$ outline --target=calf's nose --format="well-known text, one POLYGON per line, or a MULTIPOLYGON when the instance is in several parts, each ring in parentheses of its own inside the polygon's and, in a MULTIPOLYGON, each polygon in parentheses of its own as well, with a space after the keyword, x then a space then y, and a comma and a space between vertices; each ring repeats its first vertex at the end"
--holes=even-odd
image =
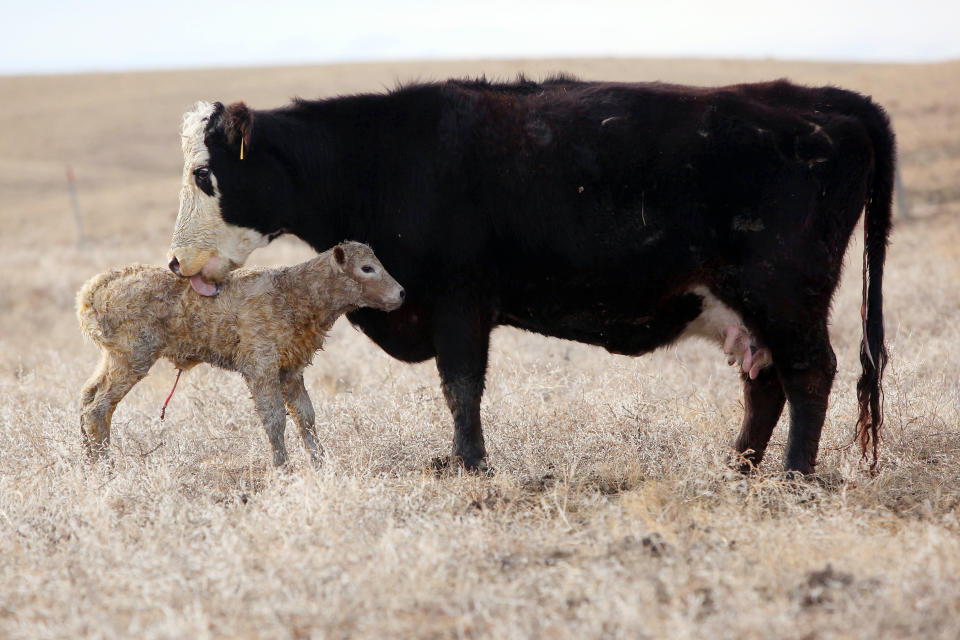
POLYGON ((180 266, 178 261, 176 257, 173 257, 170 261, 168 265, 171 271, 178 276, 181 275, 180 270, 180 266))
POLYGON ((399 297, 402 302, 405 298, 405 290, 402 288, 401 288, 399 293, 399 297))

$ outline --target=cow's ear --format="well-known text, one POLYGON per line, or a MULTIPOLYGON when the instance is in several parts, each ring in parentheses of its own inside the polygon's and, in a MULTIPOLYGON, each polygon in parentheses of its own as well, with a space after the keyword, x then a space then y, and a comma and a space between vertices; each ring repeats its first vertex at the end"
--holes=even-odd
POLYGON ((346 262, 346 258, 345 253, 342 247, 338 245, 339 246, 334 247, 333 254, 334 259, 338 265, 342 268, 346 262))
POLYGON ((250 150, 250 145, 253 127, 254 113, 244 102, 238 101, 226 107, 223 119, 225 135, 229 144, 240 146, 242 155, 250 150))

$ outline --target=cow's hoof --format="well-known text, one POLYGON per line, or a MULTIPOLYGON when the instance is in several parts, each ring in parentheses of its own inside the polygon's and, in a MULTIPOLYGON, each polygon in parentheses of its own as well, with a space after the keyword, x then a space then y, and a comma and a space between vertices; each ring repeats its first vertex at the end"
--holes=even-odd
POLYGON ((784 454, 783 469, 788 478, 792 474, 798 475, 795 479, 799 479, 803 476, 807 476, 815 473, 816 462, 815 455, 807 455, 800 451, 792 451, 788 449, 784 454))
POLYGON ((805 473, 798 470, 784 470, 782 478, 789 483, 797 483, 797 484, 811 481, 815 477, 811 472, 805 473))
POLYGON ((732 468, 742 475, 749 476, 760 473, 758 467, 748 460, 741 459, 738 461, 734 461, 732 468))
POLYGON ((741 452, 732 452, 729 457, 729 465, 738 472, 744 475, 751 475, 759 473, 759 469, 760 461, 754 450, 748 449, 747 451, 741 452))
POLYGON ((785 463, 783 469, 785 476, 789 479, 794 479, 798 480, 805 476, 811 475, 815 473, 815 465, 807 463, 785 463))
POLYGON ((494 476, 494 471, 488 464, 486 458, 481 458, 474 461, 469 461, 465 460, 459 456, 449 455, 445 456, 438 456, 431 461, 431 466, 434 472, 438 477, 450 474, 458 475, 462 473, 473 474, 486 477, 494 476))
POLYGON ((832 471, 822 471, 808 477, 809 479, 816 483, 820 488, 828 492, 835 492, 840 490, 847 482, 840 471, 834 470, 832 471))
POLYGON ((782 477, 788 484, 798 488, 803 487, 812 487, 821 489, 828 493, 836 492, 842 488, 847 482, 839 471, 820 471, 803 474, 796 471, 784 471, 782 477))

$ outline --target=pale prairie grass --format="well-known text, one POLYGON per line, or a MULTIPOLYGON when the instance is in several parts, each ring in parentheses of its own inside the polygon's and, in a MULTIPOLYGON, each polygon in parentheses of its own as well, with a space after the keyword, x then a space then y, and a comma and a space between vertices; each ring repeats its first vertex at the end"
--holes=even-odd
MULTIPOLYGON (((39 203, 34 211, 3 205, 3 221, 22 231, 3 238, 0 325, 0 528, 0 637, 268 637, 476 637, 839 638, 960 637, 960 301, 960 230, 954 202, 927 204, 928 217, 897 225, 891 248, 885 290, 891 364, 886 379, 887 426, 878 475, 868 475, 852 442, 859 339, 859 241, 852 245, 843 285, 835 300, 832 333, 840 364, 823 437, 819 480, 789 484, 778 473, 787 423, 782 420, 760 473, 746 478, 729 469, 729 447, 742 415, 738 381, 716 346, 691 341, 637 360, 585 346, 502 329, 495 330, 483 416, 494 477, 433 476, 429 458, 449 450, 450 420, 432 363, 410 366, 394 361, 342 321, 306 375, 328 459, 321 470, 313 471, 290 424, 291 470, 273 470, 265 437, 240 377, 203 366, 185 376, 162 424, 158 413, 174 374, 162 363, 121 404, 114 418, 111 465, 89 466, 82 454, 76 400, 96 362, 96 349, 81 342, 71 306, 81 281, 110 265, 161 261, 173 218, 142 199, 174 200, 179 171, 173 162, 140 167, 114 168, 133 183, 110 188, 113 174, 98 181, 92 239, 79 249, 55 212, 52 177, 29 182, 6 202, 39 203)), ((790 74, 897 96, 906 119, 927 99, 947 114, 958 104, 930 90, 952 67, 898 68, 818 65, 643 63, 637 65, 679 80, 723 81, 790 74)), ((195 75, 160 75, 131 94, 131 108, 155 110, 180 100, 179 77, 202 98, 195 75)), ((293 263, 311 255, 305 246, 283 239, 255 256, 256 263, 293 263)), ((116 81, 108 75, 87 85, 65 78, 62 86, 82 104, 97 105, 97 90, 116 81)), ((919 149, 939 120, 907 119, 905 148, 919 149)), ((601 78, 628 74, 624 61, 579 62, 601 78)), ((177 146, 175 116, 166 139, 150 129, 146 149, 177 146)), ((330 93, 351 88, 332 69, 318 70, 330 93)), ((949 187, 908 162, 928 193, 949 187)), ((135 116, 118 107, 99 118, 121 118, 124 131, 134 131, 135 116)), ((390 69, 358 67, 367 89, 390 69)), ((286 70, 275 83, 304 83, 308 70, 286 70)), ((231 92, 243 82, 229 73, 217 91, 231 92)), ((109 162, 103 148, 91 152, 92 162, 109 162)), ((23 98, 40 101, 36 87, 23 98)))

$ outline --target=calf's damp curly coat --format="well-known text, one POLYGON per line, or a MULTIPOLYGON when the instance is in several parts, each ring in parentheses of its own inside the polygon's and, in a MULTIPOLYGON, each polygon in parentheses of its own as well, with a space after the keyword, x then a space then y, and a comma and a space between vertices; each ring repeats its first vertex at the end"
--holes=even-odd
POLYGON ((238 270, 226 280, 216 298, 201 297, 192 290, 188 281, 160 267, 136 265, 108 271, 89 280, 78 293, 76 307, 82 333, 101 348, 101 362, 81 394, 81 430, 90 454, 96 458, 108 450, 111 417, 117 405, 158 359, 164 357, 183 370, 203 362, 241 373, 250 390, 272 446, 274 463, 279 466, 287 461, 284 435, 286 405, 315 464, 320 461, 321 449, 316 440, 313 406, 305 389, 302 372, 323 345, 326 333, 340 315, 363 306, 389 311, 400 307, 405 291, 387 272, 367 245, 346 241, 306 262, 287 268, 238 270))

